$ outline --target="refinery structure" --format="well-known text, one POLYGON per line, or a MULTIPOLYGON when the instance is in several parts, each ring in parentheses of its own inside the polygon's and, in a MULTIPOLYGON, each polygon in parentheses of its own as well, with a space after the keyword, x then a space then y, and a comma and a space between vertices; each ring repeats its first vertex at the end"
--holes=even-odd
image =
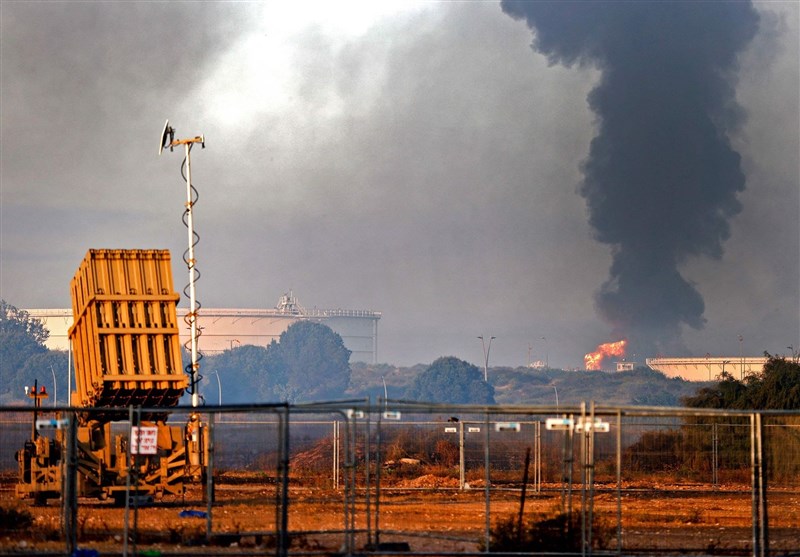
POLYGON ((716 357, 707 356, 705 357, 679 357, 671 358, 659 357, 646 359, 647 366, 662 373, 671 378, 678 377, 688 381, 719 381, 726 373, 738 380, 742 380, 748 375, 761 372, 768 359, 767 357, 756 357, 738 356, 716 357))
MULTIPOLYGON (((268 346, 273 340, 278 341, 281 334, 294 322, 308 320, 325 324, 342 337, 345 347, 351 351, 351 361, 360 361, 368 363, 377 363, 378 340, 378 322, 381 312, 367 310, 337 309, 309 309, 302 307, 291 291, 281 296, 276 307, 261 309, 239 308, 203 308, 199 311, 197 320, 201 333, 199 344, 202 352, 212 354, 246 345, 268 346)), ((49 349, 68 350, 68 331, 73 323, 72 309, 26 309, 31 316, 41 321, 50 334, 46 344, 49 349)), ((180 327, 181 344, 189 340, 189 329, 180 327)), ((187 308, 177 308, 178 317, 182 322, 188 312, 187 308)))

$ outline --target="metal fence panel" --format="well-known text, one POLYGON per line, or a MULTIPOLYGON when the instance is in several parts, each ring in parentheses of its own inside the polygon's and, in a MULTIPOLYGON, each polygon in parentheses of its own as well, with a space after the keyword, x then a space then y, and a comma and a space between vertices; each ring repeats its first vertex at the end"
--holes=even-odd
MULTIPOLYGON (((0 508, 3 514, 0 553, 64 552, 71 545, 125 554, 149 548, 164 554, 182 554, 190 545, 199 553, 307 554, 403 551, 481 553, 489 544, 494 548, 558 528, 573 541, 559 550, 578 555, 604 550, 619 554, 639 551, 763 555, 800 549, 800 413, 693 412, 683 409, 585 408, 560 409, 559 419, 570 427, 547 429, 554 409, 401 406, 395 414, 362 402, 313 407, 204 408, 199 412, 209 472, 197 481, 188 481, 175 493, 136 490, 149 468, 167 455, 137 461, 118 477, 123 483, 105 494, 133 494, 119 500, 83 497, 74 499, 61 496, 68 485, 69 434, 46 424, 36 433, 33 408, 0 409, 0 508), (21 468, 14 454, 25 450, 38 434, 37 451, 46 451, 59 490, 44 499, 17 497, 18 485, 29 482, 33 463, 21 468)), ((129 445, 130 422, 113 422, 107 444, 129 445)), ((74 419, 73 410, 37 412, 37 420, 74 419)), ((190 410, 178 408, 169 419, 171 424, 186 424, 190 410)), ((78 493, 85 493, 86 469, 75 466, 78 493)), ((546 541, 531 541, 522 551, 547 550, 546 541)))

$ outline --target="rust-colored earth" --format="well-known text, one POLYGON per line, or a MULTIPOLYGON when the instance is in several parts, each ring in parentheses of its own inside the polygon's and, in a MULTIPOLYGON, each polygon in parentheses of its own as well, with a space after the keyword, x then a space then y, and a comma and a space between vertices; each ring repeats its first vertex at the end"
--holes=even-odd
MULTIPOLYGON (((470 489, 459 491, 457 479, 423 475, 398 481, 376 493, 374 485, 347 495, 345 491, 292 485, 287 515, 292 550, 336 552, 349 544, 354 551, 368 546, 395 549, 407 543, 412 552, 479 552, 486 535, 486 493, 481 480, 470 482, 470 489), (350 539, 343 533, 348 525, 359 531, 350 539)), ((625 551, 663 551, 725 555, 753 554, 752 497, 748 486, 731 485, 712 490, 652 484, 628 484, 618 496, 616 485, 596 486, 591 509, 596 522, 607 527, 598 542, 608 548, 616 548, 619 534, 625 551), (621 516, 621 532, 617 531, 617 515, 621 516)), ((163 553, 217 554, 267 551, 275 541, 271 535, 280 516, 276 503, 279 486, 255 475, 226 474, 219 477, 210 523, 203 515, 208 509, 199 486, 190 487, 184 497, 167 499, 156 504, 128 510, 128 551, 163 553)), ((33 524, 16 528, 9 522, 0 526, 0 554, 64 551, 59 500, 40 508, 14 498, 12 478, 4 477, 0 494, 0 507, 30 513, 33 524)), ((105 502, 80 500, 77 525, 79 547, 96 549, 105 554, 123 552, 126 510, 105 502)), ((775 554, 800 550, 800 493, 771 490, 768 504, 770 550, 775 554)), ((528 523, 554 515, 570 501, 559 485, 544 485, 538 494, 528 486, 523 515, 528 523)), ((492 528, 501 520, 516 520, 520 511, 521 489, 492 489, 489 510, 492 528)), ((577 511, 588 496, 577 487, 572 493, 571 506, 577 511)))

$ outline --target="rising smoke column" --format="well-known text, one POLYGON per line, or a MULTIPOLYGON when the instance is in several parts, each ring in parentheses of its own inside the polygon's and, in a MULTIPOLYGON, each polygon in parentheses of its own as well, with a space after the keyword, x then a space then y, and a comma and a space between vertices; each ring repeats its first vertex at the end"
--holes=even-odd
POLYGON ((588 104, 597 116, 597 133, 582 167, 584 178, 579 191, 585 199, 596 239, 612 246, 613 259, 609 277, 596 294, 596 305, 600 316, 614 327, 614 334, 628 338, 639 354, 681 350, 680 331, 683 324, 699 329, 704 326, 704 303, 699 291, 680 274, 679 265, 690 256, 721 258, 723 242, 730 236, 728 219, 742 210, 736 195, 746 187, 738 153, 733 150, 728 137, 740 126, 744 115, 735 100, 737 57, 757 31, 759 16, 749 2, 729 1, 586 2, 568 1, 555 2, 502 0, 502 10, 516 19, 524 19, 535 34, 533 48, 546 55, 551 64, 593 65, 601 71, 600 83, 589 93, 588 104))

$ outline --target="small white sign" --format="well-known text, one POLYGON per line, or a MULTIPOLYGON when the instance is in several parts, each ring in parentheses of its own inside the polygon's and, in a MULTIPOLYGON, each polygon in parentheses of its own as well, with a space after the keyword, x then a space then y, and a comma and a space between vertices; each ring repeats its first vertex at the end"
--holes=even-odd
POLYGON ((521 428, 520 423, 516 422, 500 422, 495 424, 495 429, 497 432, 506 431, 512 431, 519 432, 521 428))
POLYGON ((36 419, 35 426, 37 430, 50 427, 58 429, 61 429, 69 425, 69 418, 64 418, 62 419, 36 419))
POLYGON ((400 420, 401 418, 401 413, 398 411, 388 411, 388 410, 383 412, 383 418, 389 420, 400 420))
POLYGON ((469 427, 468 428, 468 433, 478 433, 481 431, 481 427, 471 426, 469 427))
POLYGON ((598 418, 596 418, 593 424, 589 419, 585 421, 579 420, 574 429, 579 432, 583 431, 588 432, 593 431, 599 433, 606 433, 610 431, 610 424, 607 422, 605 422, 598 418))
POLYGON ((545 424, 547 430, 572 430, 574 426, 573 420, 568 418, 547 418, 545 424))
POLYGON ((131 454, 157 454, 157 447, 158 427, 143 427, 131 426, 131 454))
POLYGON ((444 433, 457 433, 458 429, 455 427, 445 427, 444 431, 446 432, 444 433))

